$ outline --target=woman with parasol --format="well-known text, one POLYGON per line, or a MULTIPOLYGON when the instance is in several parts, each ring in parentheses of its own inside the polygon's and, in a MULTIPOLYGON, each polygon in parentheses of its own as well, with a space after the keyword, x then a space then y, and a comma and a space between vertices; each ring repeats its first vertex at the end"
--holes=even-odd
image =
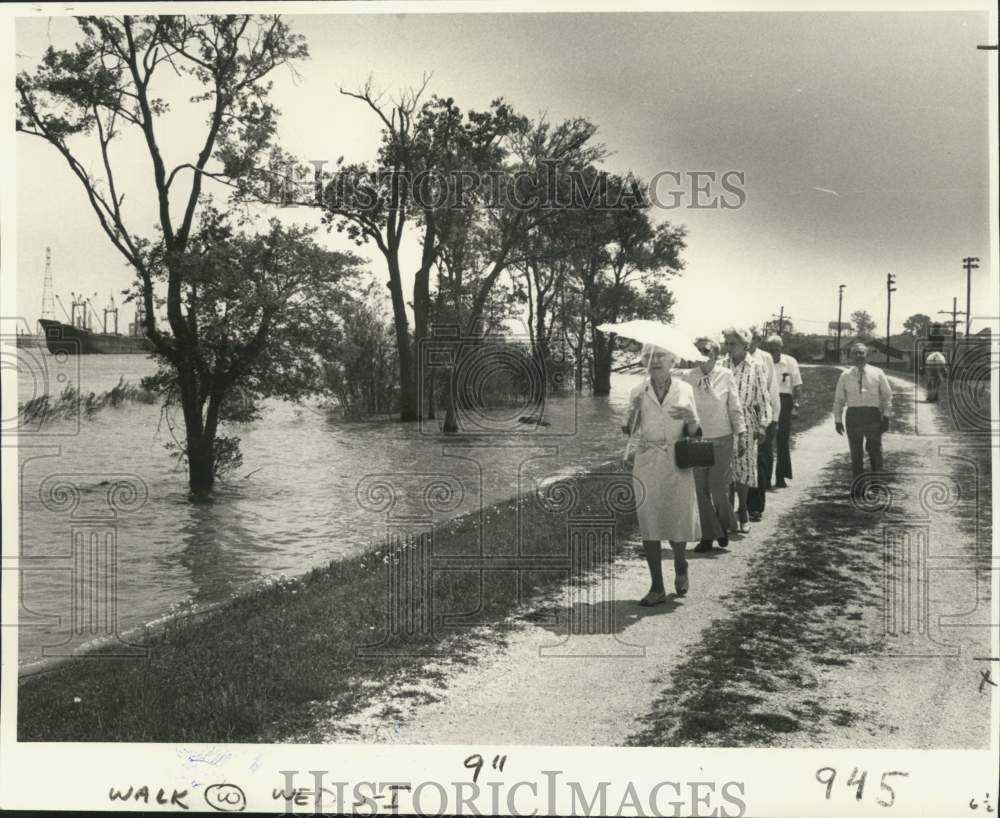
POLYGON ((683 596, 689 587, 686 547, 688 541, 699 541, 701 536, 695 479, 693 470, 678 468, 673 445, 685 435, 696 436, 700 427, 691 385, 671 374, 671 367, 681 359, 700 360, 702 356, 688 339, 672 327, 650 321, 633 321, 618 325, 601 325, 598 330, 616 333, 643 343, 642 360, 646 367, 646 377, 630 394, 629 411, 624 429, 630 436, 629 447, 635 446, 636 452, 633 470, 639 527, 651 578, 650 591, 639 603, 646 607, 666 602, 662 565, 662 541, 667 539, 673 552, 676 594, 683 596))

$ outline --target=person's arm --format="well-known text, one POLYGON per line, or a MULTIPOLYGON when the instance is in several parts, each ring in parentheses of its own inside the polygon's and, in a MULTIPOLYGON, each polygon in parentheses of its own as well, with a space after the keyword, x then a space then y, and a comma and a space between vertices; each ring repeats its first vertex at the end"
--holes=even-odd
POLYGON ((626 413, 622 427, 622 432, 629 436, 635 433, 640 419, 640 410, 642 397, 643 393, 641 389, 633 392, 630 396, 629 407, 626 413))
POLYGON ((803 383, 798 364, 796 360, 792 358, 792 363, 791 382, 793 393, 793 404, 797 406, 801 397, 802 387, 803 383))
POLYGON ((688 436, 696 436, 701 432, 700 418, 697 413, 697 408, 692 397, 687 405, 693 416, 686 419, 685 426, 685 430, 688 436))
POLYGON ((684 433, 689 436, 696 436, 700 429, 700 419, 698 414, 693 392, 688 384, 684 383, 688 388, 687 394, 683 394, 679 396, 677 404, 669 410, 671 417, 684 420, 684 433))
POLYGON ((772 359, 768 355, 768 369, 767 373, 768 379, 769 393, 771 416, 771 422, 776 424, 780 416, 781 407, 780 392, 778 382, 778 375, 777 368, 772 359))
POLYGON ((778 395, 773 363, 769 371, 766 365, 759 366, 758 382, 762 409, 762 431, 766 431, 771 422, 776 422, 780 413, 780 399, 778 395), (775 403, 778 403, 778 412, 775 412, 775 403))
POLYGON ((737 435, 745 434, 747 430, 746 422, 744 416, 742 403, 739 396, 734 379, 729 376, 726 396, 727 404, 726 408, 730 421, 733 433, 737 435))
POLYGON ((882 371, 879 381, 879 389, 880 409, 883 420, 887 420, 891 417, 892 399, 892 391, 887 376, 882 371))
POLYGON ((844 409, 847 401, 846 386, 846 372, 840 376, 835 389, 835 396, 833 409, 835 424, 839 427, 842 423, 842 418, 844 409))

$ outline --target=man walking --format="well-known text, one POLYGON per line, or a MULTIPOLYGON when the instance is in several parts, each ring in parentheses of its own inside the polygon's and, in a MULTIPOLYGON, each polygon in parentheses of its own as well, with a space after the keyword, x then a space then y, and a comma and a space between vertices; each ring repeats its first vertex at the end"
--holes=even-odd
POLYGON ((754 331, 748 354, 761 365, 767 379, 771 421, 765 431, 765 436, 758 446, 757 453, 757 467, 758 473, 757 486, 749 489, 747 503, 750 522, 759 522, 765 509, 766 499, 766 491, 770 489, 774 462, 773 450, 776 430, 781 407, 778 386, 778 381, 772 356, 760 347, 762 336, 754 331))
POLYGON ((939 398, 940 388, 945 376, 947 368, 947 359, 941 351, 931 351, 926 357, 924 364, 924 369, 926 388, 926 398, 928 402, 936 402, 939 398))
POLYGON ((841 375, 835 390, 834 411, 835 427, 838 434, 843 435, 846 427, 851 456, 853 474, 855 479, 864 472, 864 450, 868 451, 872 472, 883 471, 882 434, 888 431, 891 409, 892 393, 887 377, 881 369, 867 363, 867 348, 862 342, 851 347, 851 359, 854 366, 841 375), (841 421, 846 406, 846 417, 841 421))
POLYGON ((792 417, 798 409, 802 385, 802 380, 797 361, 793 356, 782 353, 783 341, 780 336, 772 335, 767 340, 767 346, 774 363, 778 384, 780 403, 780 413, 777 426, 776 439, 776 462, 774 487, 779 488, 787 487, 786 479, 792 479, 792 467, 790 457, 790 437, 792 417))

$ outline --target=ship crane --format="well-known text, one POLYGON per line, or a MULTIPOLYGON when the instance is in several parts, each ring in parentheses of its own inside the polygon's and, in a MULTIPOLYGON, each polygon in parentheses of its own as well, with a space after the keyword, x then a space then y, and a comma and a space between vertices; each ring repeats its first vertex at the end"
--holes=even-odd
MULTIPOLYGON (((90 308, 89 314, 85 313, 88 319, 85 323, 85 328, 89 331, 93 331, 94 316, 99 312, 89 297, 85 297, 84 301, 90 308)), ((98 293, 94 292, 92 296, 96 299, 98 293)))
MULTIPOLYGON (((63 303, 58 295, 54 295, 54 299, 59 305, 67 319, 72 326, 73 323, 72 316, 66 309, 63 303)), ((54 313, 51 317, 54 319, 54 313)), ((43 316, 43 318, 48 316, 43 316)))
POLYGON ((118 316, 118 309, 114 302, 113 293, 109 294, 109 307, 105 307, 103 311, 103 330, 106 335, 108 331, 107 324, 107 317, 109 313, 114 314, 114 335, 119 335, 118 316))

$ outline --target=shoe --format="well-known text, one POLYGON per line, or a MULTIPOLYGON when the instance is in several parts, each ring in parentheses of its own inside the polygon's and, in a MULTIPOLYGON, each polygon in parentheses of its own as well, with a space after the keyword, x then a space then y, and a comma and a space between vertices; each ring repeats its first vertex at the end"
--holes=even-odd
POLYGON ((701 553, 711 552, 713 549, 713 541, 709 539, 710 540, 701 540, 698 545, 693 548, 694 552, 701 553))
POLYGON ((782 479, 775 482, 774 487, 777 488, 787 488, 788 486, 787 482, 786 481, 782 479))
POLYGON ((650 607, 666 602, 667 598, 666 594, 663 592, 658 592, 650 591, 643 599, 639 601, 639 606, 650 607))
POLYGON ((722 537, 717 540, 718 545, 722 548, 727 548, 729 543, 728 537, 722 537))
POLYGON ((688 568, 687 561, 681 564, 675 563, 675 590, 678 596, 685 596, 689 589, 688 568))
POLYGON ((762 518, 762 512, 749 512, 749 522, 760 522, 762 518))
POLYGON ((748 522, 741 522, 740 525, 739 530, 741 534, 750 534, 750 526, 748 522))

